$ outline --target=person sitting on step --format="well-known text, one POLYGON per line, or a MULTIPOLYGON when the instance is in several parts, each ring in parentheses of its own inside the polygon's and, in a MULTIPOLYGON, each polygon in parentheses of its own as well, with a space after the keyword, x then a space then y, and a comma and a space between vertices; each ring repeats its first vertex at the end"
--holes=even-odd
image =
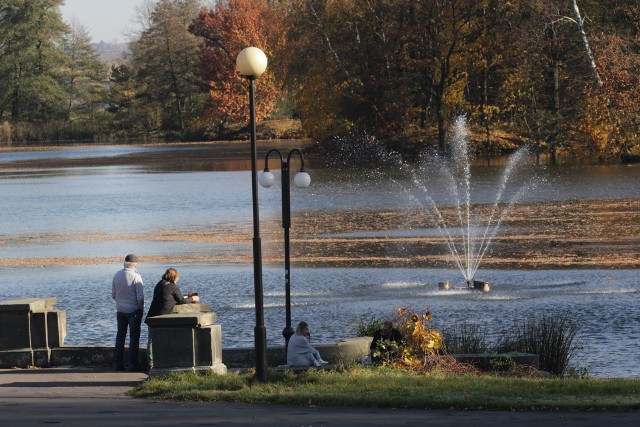
POLYGON ((329 363, 322 359, 318 350, 311 346, 309 339, 310 333, 308 324, 301 320, 296 329, 296 333, 290 338, 287 349, 287 365, 294 367, 320 366, 329 363))

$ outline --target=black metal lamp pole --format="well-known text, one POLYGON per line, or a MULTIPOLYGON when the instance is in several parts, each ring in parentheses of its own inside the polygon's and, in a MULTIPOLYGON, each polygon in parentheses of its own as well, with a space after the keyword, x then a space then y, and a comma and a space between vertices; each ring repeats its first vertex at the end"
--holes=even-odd
POLYGON ((252 174, 253 227, 254 232, 253 243, 254 273, 254 282, 256 325, 254 329, 255 348, 256 356, 256 375, 259 380, 265 381, 267 378, 267 357, 266 352, 267 348, 266 331, 264 324, 264 316, 263 293, 261 242, 259 224, 259 210, 257 172, 257 149, 254 84, 256 78, 249 78, 250 84, 249 88, 250 98, 250 119, 252 174))
POLYGON ((256 368, 256 377, 263 382, 267 380, 267 349, 266 330, 264 324, 263 288, 262 275, 262 266, 261 243, 259 225, 259 215, 257 163, 256 120, 255 108, 254 81, 266 70, 267 59, 264 53, 259 48, 249 47, 242 50, 236 60, 237 68, 241 75, 249 80, 250 125, 251 145, 252 187, 253 217, 253 247, 255 307, 256 323, 254 329, 256 368))
POLYGON ((286 318, 286 326, 282 331, 282 335, 285 340, 285 347, 289 347, 289 339, 295 332, 291 324, 291 263, 289 239, 289 230, 291 227, 291 191, 290 174, 291 156, 297 154, 300 158, 300 169, 296 175, 294 182, 298 187, 308 187, 311 181, 310 175, 304 171, 304 156, 299 148, 295 148, 288 153, 286 162, 279 149, 275 148, 268 151, 264 159, 264 171, 260 176, 260 184, 264 187, 269 187, 273 184, 274 176, 269 170, 269 156, 275 152, 280 160, 280 168, 281 172, 280 176, 282 192, 282 227, 284 230, 284 282, 285 296, 286 318))
MULTIPOLYGON (((285 342, 285 349, 288 350, 288 345, 290 337, 294 334, 294 330, 291 325, 291 295, 290 282, 291 278, 290 273, 290 252, 289 233, 291 225, 290 198, 290 188, 289 161, 285 162, 281 162, 282 212, 282 224, 284 232, 284 257, 285 279, 285 295, 286 317, 286 325, 282 332, 285 342)), ((289 159, 291 154, 290 152, 289 159)))
MULTIPOLYGON (((290 151, 285 162, 281 152, 277 149, 270 149, 265 156, 265 167, 264 172, 269 172, 268 164, 270 153, 276 153, 279 158, 281 167, 282 213, 282 226, 284 230, 284 252, 285 274, 285 296, 286 318, 286 325, 282 332, 282 334, 285 339, 285 346, 288 347, 288 343, 290 338, 295 332, 291 324, 291 305, 290 246, 289 239, 291 223, 290 190, 290 164, 292 155, 296 154, 300 157, 301 165, 300 172, 304 172, 304 155, 300 149, 294 149, 290 151)), ((270 184, 263 184, 270 187, 270 184)))

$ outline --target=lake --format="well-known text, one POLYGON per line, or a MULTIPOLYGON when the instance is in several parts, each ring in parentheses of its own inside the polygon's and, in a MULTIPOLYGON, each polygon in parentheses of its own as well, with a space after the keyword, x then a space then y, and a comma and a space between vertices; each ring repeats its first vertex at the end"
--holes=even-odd
MULTIPOLYGON (((451 263, 433 228, 406 212, 407 192, 401 189, 410 180, 389 167, 388 174, 369 174, 366 168, 328 167, 308 154, 305 165, 313 180, 309 189, 292 188, 292 312, 294 325, 302 319, 310 323, 314 342, 331 342, 354 335, 354 325, 359 320, 390 316, 398 306, 432 310, 436 327, 468 321, 477 322, 497 334, 526 314, 558 314, 568 311, 579 324, 581 349, 574 363, 596 376, 640 377, 638 352, 640 317, 636 307, 640 284, 638 269, 640 234, 636 220, 640 188, 640 165, 537 167, 538 187, 522 198, 504 225, 477 277, 492 282, 492 291, 483 295, 462 289, 462 276, 451 263), (455 286, 451 292, 438 291, 437 282, 449 279, 455 286), (619 264, 612 256, 622 256, 619 264)), ((253 347, 254 307, 252 257, 252 215, 249 153, 247 145, 175 145, 70 147, 35 151, 0 151, 0 229, 2 282, 0 292, 2 300, 29 297, 57 297, 57 309, 67 310, 67 344, 112 344, 115 337, 115 306, 110 297, 111 279, 127 253, 135 253, 144 259, 138 268, 144 279, 148 306, 154 285, 169 265, 181 271, 180 289, 197 291, 218 315, 225 347, 253 347)), ((280 188, 259 189, 264 262, 265 320, 269 345, 283 345, 284 299, 280 188)), ((473 204, 480 206, 492 203, 502 166, 474 165, 473 204)), ((432 181, 436 201, 447 207, 448 194, 432 181)))

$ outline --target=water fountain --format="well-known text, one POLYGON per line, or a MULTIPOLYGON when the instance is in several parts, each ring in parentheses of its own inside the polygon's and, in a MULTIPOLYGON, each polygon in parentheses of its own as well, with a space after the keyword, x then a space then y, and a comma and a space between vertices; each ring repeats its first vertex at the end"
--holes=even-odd
MULTIPOLYGON (((474 279, 479 267, 499 229, 502 222, 515 203, 529 190, 533 188, 535 182, 534 175, 530 173, 515 191, 507 196, 507 186, 515 174, 523 170, 524 163, 530 151, 525 147, 514 152, 509 158, 496 189, 495 197, 490 207, 482 209, 475 207, 472 200, 473 190, 473 181, 471 172, 472 156, 469 149, 470 144, 465 116, 460 116, 455 120, 449 155, 427 154, 417 166, 411 166, 404 162, 402 167, 407 169, 412 179, 411 188, 404 187, 410 197, 412 206, 425 212, 433 225, 444 240, 453 261, 462 274, 468 288, 488 292, 491 286, 488 282, 474 279), (450 200, 437 202, 430 189, 430 178, 434 173, 439 176, 438 182, 446 187, 450 200), (445 207, 454 213, 444 214, 445 207)), ((449 282, 440 282, 440 289, 450 288, 449 282)), ((442 192, 442 187, 438 186, 437 191, 442 192)))
MULTIPOLYGON (((445 244, 451 261, 461 273, 467 288, 486 292, 490 290, 490 283, 475 278, 482 261, 489 252, 505 218, 515 203, 534 189, 540 180, 533 166, 531 151, 526 147, 518 149, 510 155, 495 184, 472 175, 473 158, 466 117, 461 115, 453 123, 448 152, 444 154, 425 150, 418 160, 407 161, 399 153, 385 149, 375 138, 367 135, 336 139, 332 166, 354 168, 362 179, 375 183, 390 183, 390 199, 400 195, 398 202, 405 206, 407 217, 404 231, 419 227, 418 232, 441 237, 445 244)), ((440 290, 452 287, 448 281, 439 282, 440 290)))

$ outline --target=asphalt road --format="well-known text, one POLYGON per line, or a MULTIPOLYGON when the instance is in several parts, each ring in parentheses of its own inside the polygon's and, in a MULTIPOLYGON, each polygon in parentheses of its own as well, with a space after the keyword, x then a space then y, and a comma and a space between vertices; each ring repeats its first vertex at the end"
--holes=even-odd
POLYGON ((288 426, 395 426, 402 425, 490 427, 497 426, 539 427, 544 426, 604 426, 611 427, 640 426, 640 412, 519 412, 386 409, 368 408, 337 408, 241 404, 214 402, 172 402, 130 398, 125 393, 147 378, 145 373, 115 372, 85 368, 53 368, 49 369, 32 369, 0 370, 0 426, 39 426, 55 424, 74 427, 129 426, 183 426, 248 425, 288 426))

